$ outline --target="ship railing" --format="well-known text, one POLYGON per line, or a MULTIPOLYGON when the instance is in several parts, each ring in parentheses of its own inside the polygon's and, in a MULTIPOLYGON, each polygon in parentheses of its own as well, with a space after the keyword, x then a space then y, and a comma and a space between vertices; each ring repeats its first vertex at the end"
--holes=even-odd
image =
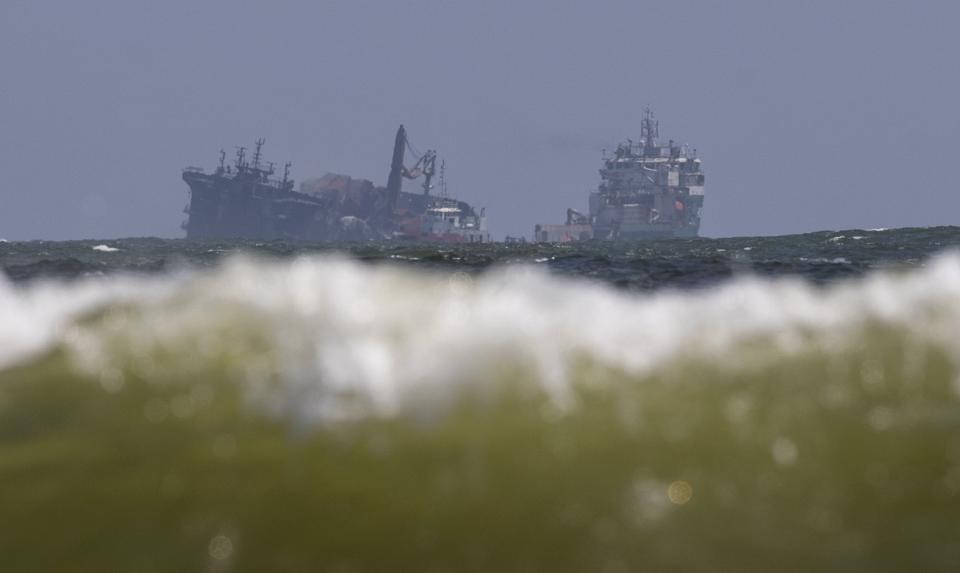
MULTIPOLYGON (((251 170, 242 175, 251 180, 255 181, 260 185, 281 190, 285 188, 284 180, 269 178, 262 176, 263 171, 257 171, 251 170)), ((292 181, 288 180, 285 185, 289 187, 292 181)))
POLYGON ((262 183, 267 186, 282 190, 289 186, 290 181, 284 182, 283 180, 275 179, 265 179, 262 183))
POLYGON ((204 173, 204 169, 200 167, 190 166, 183 168, 183 172, 188 173, 186 172, 195 173, 204 173))

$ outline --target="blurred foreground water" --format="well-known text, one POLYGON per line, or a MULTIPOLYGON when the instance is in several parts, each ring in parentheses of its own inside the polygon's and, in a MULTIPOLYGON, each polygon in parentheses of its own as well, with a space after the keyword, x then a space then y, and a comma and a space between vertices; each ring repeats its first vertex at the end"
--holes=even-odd
POLYGON ((1 571, 368 571, 955 570, 960 558, 960 255, 931 253, 957 243, 956 229, 819 234, 782 238, 613 245, 489 247, 431 252, 426 248, 358 246, 340 253, 281 244, 240 246, 249 254, 224 258, 225 248, 155 240, 1 245, 8 280, 0 280, 0 557, 1 571), (74 271, 49 271, 71 257, 74 271))

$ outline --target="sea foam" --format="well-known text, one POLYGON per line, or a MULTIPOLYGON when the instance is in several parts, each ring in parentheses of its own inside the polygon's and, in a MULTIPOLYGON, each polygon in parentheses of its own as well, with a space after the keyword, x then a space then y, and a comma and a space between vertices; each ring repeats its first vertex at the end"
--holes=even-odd
POLYGON ((718 369, 746 369, 801 352, 835 353, 859 344, 866 326, 881 324, 960 356, 960 257, 945 254, 921 270, 899 275, 884 273, 822 289, 793 279, 770 281, 744 277, 710 290, 642 295, 620 292, 599 284, 557 278, 538 269, 513 267, 481 275, 419 273, 391 266, 372 266, 338 258, 304 257, 284 263, 237 257, 217 270, 176 277, 105 277, 65 284, 41 283, 22 287, 0 284, 0 367, 13 367, 54 348, 66 352, 80 371, 93 375, 129 368, 145 379, 196 376, 226 362, 233 376, 253 386, 264 379, 276 380, 305 418, 337 416, 336 396, 360 397, 375 412, 385 415, 447 403, 465 388, 482 389, 503 372, 523 373, 522 379, 561 406, 569 403, 572 385, 584 381, 583 364, 638 378, 684 361, 707 363, 718 369))

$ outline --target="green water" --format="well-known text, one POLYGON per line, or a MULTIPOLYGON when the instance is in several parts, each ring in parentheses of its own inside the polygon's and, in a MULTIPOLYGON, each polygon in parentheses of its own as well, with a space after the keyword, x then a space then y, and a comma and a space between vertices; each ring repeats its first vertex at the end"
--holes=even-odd
POLYGON ((254 411, 214 364, 203 378, 162 382, 129 377, 121 389, 104 392, 101 380, 79 380, 56 354, 4 376, 0 441, 0 548, 5 570, 270 571, 339 570, 783 570, 950 570, 959 560, 960 412, 950 359, 934 349, 914 348, 904 357, 905 340, 882 328, 871 331, 856 351, 838 356, 803 354, 746 372, 716 372, 709 363, 675 364, 649 376, 633 377, 581 362, 572 406, 561 409, 522 382, 524 372, 496 372, 498 389, 474 400, 467 394, 442 415, 363 419, 307 428, 254 411))
POLYGON ((475 279, 311 257, 282 262, 237 260, 226 268, 174 277, 103 278, 81 283, 0 288, 0 503, 0 568, 4 571, 849 571, 954 570, 960 561, 960 351, 960 259, 949 255, 923 269, 876 275, 823 289, 798 282, 740 281, 700 292, 639 295, 535 272, 502 271, 475 279))

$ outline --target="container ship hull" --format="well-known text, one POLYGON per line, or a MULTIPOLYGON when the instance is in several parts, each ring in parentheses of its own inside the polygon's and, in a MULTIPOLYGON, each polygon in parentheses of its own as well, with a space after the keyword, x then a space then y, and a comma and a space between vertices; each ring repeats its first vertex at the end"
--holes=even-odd
POLYGON ((430 195, 436 153, 431 151, 420 157, 415 168, 403 167, 404 152, 408 145, 405 130, 401 125, 395 143, 394 158, 387 187, 376 186, 369 180, 334 174, 304 181, 297 191, 289 177, 290 162, 285 165, 283 179, 273 179, 274 166, 261 160, 262 139, 258 140, 252 160, 247 161, 245 148, 238 148, 236 161, 228 166, 222 150, 218 168, 211 174, 193 166, 183 170, 182 178, 190 190, 190 198, 184 212, 189 216, 182 226, 188 239, 233 238, 277 239, 313 241, 404 240, 432 242, 489 242, 484 210, 478 213, 466 202, 430 195), (423 193, 410 193, 400 190, 403 179, 423 178, 423 193))
POLYGON ((276 239, 280 238, 325 239, 329 234, 324 215, 327 209, 322 202, 310 196, 292 191, 273 188, 256 181, 238 181, 215 175, 187 171, 182 175, 190 190, 190 202, 187 208, 188 219, 184 225, 187 238, 193 239, 216 238, 249 238, 276 239))

